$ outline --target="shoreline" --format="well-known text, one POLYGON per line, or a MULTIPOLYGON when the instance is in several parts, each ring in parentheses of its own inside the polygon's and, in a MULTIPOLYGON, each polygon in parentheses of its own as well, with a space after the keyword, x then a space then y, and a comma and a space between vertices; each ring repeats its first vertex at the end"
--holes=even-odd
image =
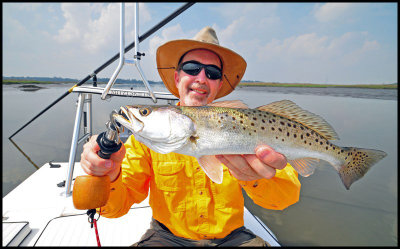
MULTIPOLYGON (((252 83, 244 82, 240 82, 238 86, 241 87, 290 87, 313 88, 356 88, 379 89, 396 89, 398 88, 397 84, 360 84, 344 85, 322 84, 300 83, 280 83, 258 82, 252 83)), ((3 80, 2 83, 4 85, 13 85, 15 84, 19 85, 36 84, 40 85, 53 84, 76 84, 76 82, 62 82, 46 81, 24 80, 3 80)), ((97 84, 107 84, 107 82, 97 82, 97 84)), ((126 84, 124 83, 117 83, 115 84, 126 84)), ((162 84, 161 82, 158 84, 162 84)))
POLYGON ((242 82, 237 86, 248 87, 285 87, 318 88, 358 88, 379 89, 398 89, 397 84, 375 84, 377 85, 369 84, 360 84, 344 85, 322 84, 300 83, 274 83, 262 82, 252 83, 242 82))

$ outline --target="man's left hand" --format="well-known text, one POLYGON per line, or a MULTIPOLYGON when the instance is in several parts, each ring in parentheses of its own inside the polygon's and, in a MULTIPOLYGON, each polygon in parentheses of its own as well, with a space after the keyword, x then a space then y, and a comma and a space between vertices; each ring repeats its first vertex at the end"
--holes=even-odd
POLYGON ((277 152, 270 147, 266 145, 261 145, 255 148, 255 154, 237 155, 216 155, 217 159, 226 166, 227 166, 231 174, 236 178, 240 180, 246 181, 250 181, 264 178, 269 179, 275 176, 276 169, 282 169, 286 167, 287 161, 284 155, 277 152))

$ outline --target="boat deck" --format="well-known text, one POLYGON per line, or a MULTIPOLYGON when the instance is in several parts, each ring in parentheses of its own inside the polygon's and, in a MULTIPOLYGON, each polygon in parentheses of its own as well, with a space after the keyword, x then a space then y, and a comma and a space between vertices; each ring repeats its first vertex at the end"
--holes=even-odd
MULTIPOLYGON (((72 195, 65 196, 65 186, 56 186, 65 181, 68 163, 58 163, 61 167, 53 168, 47 163, 23 182, 16 188, 3 198, 3 246, 97 246, 95 231, 91 228, 86 211, 75 209, 72 202, 72 195)), ((122 217, 113 219, 102 217, 97 221, 101 246, 129 246, 137 242, 149 227, 152 215, 152 211, 147 199, 141 203, 133 205, 128 213, 122 217)), ((273 234, 260 220, 245 208, 245 226, 274 246, 280 246, 273 234)), ((79 164, 75 163, 74 177, 85 174, 79 164)))

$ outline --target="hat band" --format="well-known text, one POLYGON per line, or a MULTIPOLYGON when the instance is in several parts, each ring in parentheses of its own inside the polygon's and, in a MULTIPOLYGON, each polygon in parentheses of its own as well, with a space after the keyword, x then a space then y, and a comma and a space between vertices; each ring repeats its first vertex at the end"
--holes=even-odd
POLYGON ((159 69, 177 69, 174 67, 168 67, 166 68, 156 68, 159 69))

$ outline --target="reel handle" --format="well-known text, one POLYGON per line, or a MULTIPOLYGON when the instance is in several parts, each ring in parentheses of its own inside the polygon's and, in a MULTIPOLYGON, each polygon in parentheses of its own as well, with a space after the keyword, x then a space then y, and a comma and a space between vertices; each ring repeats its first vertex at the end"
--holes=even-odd
MULTIPOLYGON (((73 189, 73 203, 76 209, 82 210, 98 208, 104 206, 107 202, 109 197, 110 191, 110 179, 108 175, 102 176, 97 176, 85 175, 76 177, 73 189)), ((97 140, 96 140, 100 147, 100 152, 99 150, 97 154, 104 159, 109 159, 113 153, 117 152, 121 148, 122 144, 121 142, 117 143, 107 138, 106 131, 98 135, 97 140)))

